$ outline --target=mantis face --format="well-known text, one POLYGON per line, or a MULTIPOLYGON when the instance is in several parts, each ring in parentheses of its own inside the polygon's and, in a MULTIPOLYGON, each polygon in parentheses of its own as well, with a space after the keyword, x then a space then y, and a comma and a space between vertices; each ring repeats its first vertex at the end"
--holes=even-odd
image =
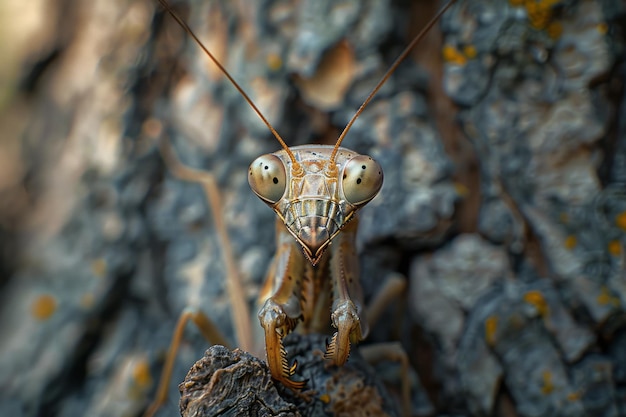
POLYGON ((329 158, 334 147, 322 145, 306 145, 290 148, 298 164, 295 170, 291 159, 284 150, 260 156, 250 165, 248 179, 252 190, 267 204, 272 208, 301 246, 307 259, 315 266, 332 240, 353 217, 357 210, 373 199, 378 194, 383 182, 383 172, 379 164, 370 157, 362 155, 344 148, 339 148, 333 165, 329 158))

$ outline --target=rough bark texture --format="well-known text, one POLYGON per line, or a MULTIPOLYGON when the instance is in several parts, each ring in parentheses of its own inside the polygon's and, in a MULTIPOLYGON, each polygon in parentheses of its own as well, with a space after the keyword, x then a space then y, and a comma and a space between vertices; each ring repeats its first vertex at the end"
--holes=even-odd
MULTIPOLYGON (((366 343, 401 339, 416 370, 415 415, 520 416, 626 416, 626 97, 624 93, 623 2, 588 0, 471 0, 456 4, 383 88, 347 136, 344 146, 375 157, 385 169, 385 183, 379 196, 362 211, 359 245, 363 266, 362 283, 369 300, 390 273, 404 273, 410 289, 373 329, 366 343)), ((156 137, 169 139, 185 164, 213 172, 221 188, 222 206, 251 307, 273 252, 273 213, 251 193, 246 182, 247 165, 257 156, 279 148, 252 110, 182 30, 153 0, 35 0, 0 4, 0 416, 136 416, 151 399, 176 319, 186 305, 204 309, 236 346, 225 283, 227 278, 210 210, 199 186, 172 178, 154 146, 156 137)), ((436 2, 295 0, 258 2, 187 0, 173 6, 240 83, 289 144, 332 143, 383 72, 438 6, 436 2)), ((169 401, 158 415, 178 415, 178 384, 208 345, 190 325, 177 362, 169 401)), ((301 359, 301 368, 321 366, 313 357, 301 359)), ((394 366, 382 364, 374 372, 382 378, 394 366)))
POLYGON ((294 379, 308 381, 306 389, 297 395, 279 383, 273 382, 268 368, 263 362, 251 355, 239 350, 231 351, 222 346, 214 346, 207 350, 204 357, 195 363, 179 387, 181 393, 180 411, 183 417, 236 416, 310 416, 321 417, 339 415, 347 417, 354 416, 399 416, 398 409, 373 370, 356 351, 351 355, 349 363, 341 367, 328 366, 322 354, 325 344, 325 337, 320 335, 303 336, 292 334, 286 338, 285 346, 289 353, 290 360, 299 363, 294 379))
POLYGON ((258 416, 278 416, 283 417, 300 415, 292 404, 282 399, 273 382, 268 369, 262 361, 247 353, 239 350, 231 351, 222 346, 216 345, 207 350, 204 357, 193 365, 187 376, 179 388, 181 392, 180 412, 182 416, 243 416, 247 417, 258 416))

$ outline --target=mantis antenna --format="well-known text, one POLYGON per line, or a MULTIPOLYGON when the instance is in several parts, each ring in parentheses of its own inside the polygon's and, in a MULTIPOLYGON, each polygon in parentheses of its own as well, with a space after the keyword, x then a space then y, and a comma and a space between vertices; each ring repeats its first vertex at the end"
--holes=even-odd
POLYGON ((300 165, 297 161, 294 155, 276 130, 264 116, 248 95, 243 89, 228 72, 217 59, 204 45, 190 28, 176 13, 165 0, 158 0, 161 5, 177 22, 194 40, 220 70, 234 86, 256 113, 268 128, 287 153, 292 162, 292 169, 297 171, 301 169, 300 165))
POLYGON ((455 2, 455 0, 451 0, 436 14, 396 59, 371 92, 348 123, 340 135, 331 154, 329 161, 329 166, 334 168, 336 154, 343 140, 354 123, 366 107, 384 84, 390 77, 394 73, 397 68, 413 49, 429 31, 439 19, 444 12, 455 2))
MULTIPOLYGON (((381 88, 394 72, 401 63, 434 25, 445 11, 449 9, 456 0, 450 0, 428 23, 403 51, 394 62, 367 97, 354 115, 344 128, 337 141, 330 156, 328 166, 331 171, 335 167, 335 157, 342 142, 354 123, 381 88)), ((209 50, 203 44, 191 29, 173 10, 165 0, 158 0, 162 6, 180 25, 195 41, 213 62, 235 87, 264 123, 281 145, 288 155, 292 163, 292 169, 297 172, 302 169, 294 155, 280 135, 265 117, 247 94, 209 50)))

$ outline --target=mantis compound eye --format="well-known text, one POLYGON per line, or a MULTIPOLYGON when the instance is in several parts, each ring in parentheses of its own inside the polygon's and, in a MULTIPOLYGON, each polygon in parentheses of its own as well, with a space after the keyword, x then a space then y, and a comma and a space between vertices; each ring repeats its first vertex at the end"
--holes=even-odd
POLYGON ((250 186, 254 193, 267 203, 273 204, 279 201, 285 192, 287 179, 285 166, 281 160, 276 156, 271 154, 267 154, 259 157, 253 161, 249 168, 248 180, 250 186))
POLYGON ((343 169, 342 182, 343 192, 345 197, 348 202, 354 205, 361 205, 366 203, 375 197, 382 186, 383 180, 383 174, 381 166, 369 156, 360 155, 348 160, 343 169))

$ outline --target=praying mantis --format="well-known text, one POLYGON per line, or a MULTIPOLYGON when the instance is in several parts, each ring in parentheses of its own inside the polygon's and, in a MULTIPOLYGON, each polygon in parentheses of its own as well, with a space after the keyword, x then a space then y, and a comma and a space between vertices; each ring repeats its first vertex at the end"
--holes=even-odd
MULTIPOLYGON (((374 316, 373 311, 367 314, 360 283, 356 242, 358 220, 357 211, 377 196, 383 182, 383 168, 372 158, 342 147, 343 140, 359 116, 400 64, 454 1, 448 2, 430 21, 406 48, 376 85, 341 133, 334 145, 303 145, 290 148, 243 89, 165 0, 159 0, 160 4, 193 39, 239 92, 281 145, 282 150, 260 156, 252 162, 248 171, 248 181, 253 192, 276 213, 277 249, 260 296, 258 317, 264 338, 265 357, 272 376, 276 381, 297 392, 305 388, 306 382, 292 379, 298 364, 288 362, 283 342, 285 336, 296 329, 306 334, 324 332, 329 322, 335 330, 327 344, 324 356, 330 365, 341 366, 347 362, 352 346, 368 335, 368 315, 374 316)), ((172 148, 162 139, 161 152, 168 167, 179 178, 202 183, 212 208, 223 248, 230 296, 232 300, 239 345, 245 350, 254 350, 247 306, 241 301, 242 285, 237 274, 221 212, 219 192, 213 176, 186 167, 179 162, 172 148)), ((145 415, 152 416, 165 399, 173 363, 186 323, 191 319, 211 342, 219 343, 224 340, 211 322, 200 310, 188 310, 182 314, 175 331, 156 399, 145 415)), ((378 309, 390 299, 389 293, 372 302, 378 309)), ((403 285, 396 285, 395 292, 402 291, 403 285)))

